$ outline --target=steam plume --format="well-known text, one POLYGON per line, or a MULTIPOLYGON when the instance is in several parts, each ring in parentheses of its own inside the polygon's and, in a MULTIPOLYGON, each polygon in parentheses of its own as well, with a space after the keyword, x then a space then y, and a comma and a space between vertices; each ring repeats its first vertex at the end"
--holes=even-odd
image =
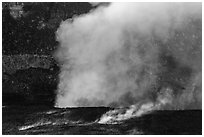
POLYGON ((123 107, 138 104, 152 103, 155 109, 172 109, 201 108, 201 72, 201 50, 202 46, 201 37, 202 31, 201 3, 112 3, 107 6, 100 6, 96 9, 91 11, 87 14, 82 15, 66 21, 62 22, 56 34, 60 45, 56 53, 56 58, 61 64, 61 72, 59 76, 60 81, 58 87, 56 101, 56 107, 63 107, 94 106, 104 106, 123 107), (163 99, 166 100, 166 95, 171 95, 171 99, 165 103, 161 103, 163 99))

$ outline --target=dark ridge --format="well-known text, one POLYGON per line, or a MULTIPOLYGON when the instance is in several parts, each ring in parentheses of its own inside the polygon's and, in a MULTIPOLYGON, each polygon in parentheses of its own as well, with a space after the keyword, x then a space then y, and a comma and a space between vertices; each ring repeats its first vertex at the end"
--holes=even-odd
POLYGON ((161 134, 174 135, 199 134, 199 135, 202 134, 202 110, 160 110, 143 116, 139 118, 134 118, 126 121, 126 124, 127 122, 129 126, 137 127, 139 128, 147 134, 161 134))

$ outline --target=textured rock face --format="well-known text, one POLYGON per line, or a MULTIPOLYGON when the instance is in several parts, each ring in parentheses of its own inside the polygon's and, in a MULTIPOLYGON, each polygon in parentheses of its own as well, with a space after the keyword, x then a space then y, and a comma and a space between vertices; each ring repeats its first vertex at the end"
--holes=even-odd
POLYGON ((54 93, 57 86, 57 79, 59 70, 57 65, 53 59, 53 58, 49 56, 27 55, 16 55, 12 56, 3 56, 3 90, 3 103, 12 103, 16 102, 21 103, 27 102, 25 103, 52 103, 54 100, 55 93, 54 93))
POLYGON ((54 61, 53 57, 46 55, 48 56, 36 55, 25 54, 23 55, 3 55, 2 62, 2 69, 3 73, 13 74, 14 73, 19 70, 22 70, 30 68, 39 68, 48 69, 53 65, 54 61))
POLYGON ((3 88, 2 92, 3 96, 3 104, 7 104, 10 103, 16 105, 26 102, 29 103, 53 103, 55 96, 55 90, 57 86, 57 80, 58 76, 59 68, 52 56, 58 44, 55 39, 55 32, 59 25, 61 21, 70 18, 75 15, 77 15, 88 12, 92 8, 91 4, 87 3, 74 3, 76 2, 69 3, 67 2, 63 3, 45 2, 47 3, 23 2, 3 2, 2 5, 2 55, 2 70, 3 78, 2 82, 3 88))
POLYGON ((39 3, 31 2, 28 3, 24 2, 3 2, 2 5, 2 52, 4 55, 23 54, 51 55, 56 48, 58 44, 55 39, 55 32, 59 26, 62 21, 71 18, 75 15, 83 14, 87 12, 93 7, 88 3, 77 3, 73 2, 57 3, 49 2, 43 3, 37 2, 39 3))

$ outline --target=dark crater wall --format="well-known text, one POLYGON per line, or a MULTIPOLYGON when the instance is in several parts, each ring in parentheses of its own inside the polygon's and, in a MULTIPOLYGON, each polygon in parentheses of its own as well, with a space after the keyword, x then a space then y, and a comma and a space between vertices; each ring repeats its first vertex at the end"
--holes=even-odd
POLYGON ((42 3, 24 2, 3 2, 2 5, 2 63, 2 87, 3 105, 42 104, 53 105, 55 98, 55 91, 57 87, 58 80, 59 66, 56 62, 53 56, 55 50, 58 45, 55 39, 55 32, 59 26, 62 21, 77 15, 89 12, 93 7, 88 3, 83 2, 79 3, 71 2, 73 3, 66 3, 62 2, 60 3, 46 2, 42 3))
POLYGON ((9 56, 10 60, 3 59, 3 82, 2 86, 3 92, 2 91, 3 97, 3 105, 14 104, 31 104, 35 103, 39 104, 50 104, 50 105, 54 103, 55 93, 56 88, 57 88, 59 68, 55 61, 52 58, 48 57, 36 57, 29 56, 29 58, 25 58, 25 56, 18 55, 20 56, 9 56), (14 60, 15 58, 15 61, 11 61, 12 59, 14 60), (30 59, 30 58, 34 58, 35 59, 30 59))

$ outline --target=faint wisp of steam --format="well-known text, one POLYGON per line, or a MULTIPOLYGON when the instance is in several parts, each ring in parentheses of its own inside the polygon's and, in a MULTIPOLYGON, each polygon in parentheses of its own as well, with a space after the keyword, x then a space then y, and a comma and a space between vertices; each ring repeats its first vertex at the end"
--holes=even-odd
POLYGON ((167 88, 172 89, 172 100, 170 105, 162 105, 169 109, 180 108, 200 108, 201 100, 201 61, 201 33, 201 21, 201 3, 113 3, 108 6, 100 6, 86 14, 73 18, 72 21, 69 20, 62 22, 56 34, 60 45, 55 54, 57 59, 61 64, 61 72, 59 76, 60 81, 58 87, 56 101, 56 107, 100 106, 113 106, 118 107, 135 105, 136 109, 147 111, 156 109, 159 104, 163 104, 159 94, 163 95, 167 88), (147 105, 140 105, 139 108, 135 104, 141 104, 144 100, 148 100, 147 107, 141 107, 147 105))

